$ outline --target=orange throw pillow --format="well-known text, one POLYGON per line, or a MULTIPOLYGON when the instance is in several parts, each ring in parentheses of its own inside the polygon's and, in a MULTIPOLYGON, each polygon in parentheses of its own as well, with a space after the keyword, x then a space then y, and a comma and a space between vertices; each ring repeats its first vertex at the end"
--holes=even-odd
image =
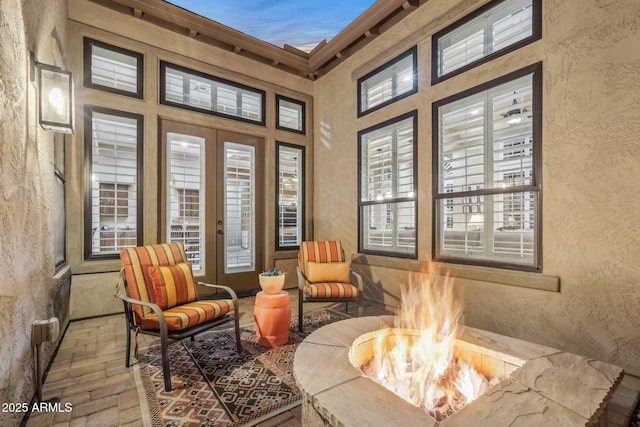
POLYGON ((196 288, 192 272, 192 267, 190 261, 169 266, 150 266, 148 270, 150 275, 156 298, 155 303, 163 310, 198 300, 196 288))
POLYGON ((332 262, 328 263, 308 262, 307 277, 308 280, 313 283, 350 283, 350 262, 332 262))

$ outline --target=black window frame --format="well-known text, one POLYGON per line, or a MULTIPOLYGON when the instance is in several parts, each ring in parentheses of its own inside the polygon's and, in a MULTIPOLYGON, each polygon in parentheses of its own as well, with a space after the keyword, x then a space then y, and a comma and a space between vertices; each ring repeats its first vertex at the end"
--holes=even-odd
POLYGON ((140 114, 91 105, 85 105, 84 112, 84 149, 85 153, 84 162, 85 183, 84 196, 84 260, 93 260, 118 259, 120 254, 116 253, 93 254, 92 249, 93 234, 92 225, 92 176, 93 172, 92 153, 93 142, 92 121, 94 112, 133 119, 137 121, 136 132, 137 143, 136 158, 136 228, 136 245, 140 247, 143 243, 143 174, 144 116, 140 114))
POLYGON ((358 79, 356 87, 357 93, 357 117, 359 118, 378 110, 418 92, 418 60, 417 45, 415 45, 389 61, 366 74, 358 79), (362 84, 370 78, 382 72, 408 57, 413 56, 412 64, 413 70, 412 85, 412 89, 368 109, 362 110, 363 105, 362 94, 362 84))
POLYGON ((182 109, 206 114, 262 126, 266 126, 266 91, 218 77, 162 60, 160 62, 160 95, 159 100, 160 104, 166 105, 182 109), (240 116, 225 113, 213 110, 202 108, 168 100, 166 96, 166 73, 167 67, 174 69, 185 74, 189 74, 219 83, 261 95, 262 99, 260 111, 261 111, 261 120, 259 121, 250 119, 240 116))
POLYGON ((306 193, 305 189, 306 183, 305 167, 306 155, 306 147, 302 145, 293 144, 280 141, 276 141, 276 174, 275 197, 275 225, 276 247, 276 251, 291 250, 298 250, 300 245, 290 246, 280 246, 280 207, 279 203, 280 189, 279 181, 280 171, 280 148, 285 147, 300 150, 301 159, 300 160, 301 166, 299 176, 303 179, 298 182, 298 186, 301 190, 301 200, 300 213, 301 223, 297 225, 300 229, 300 242, 304 241, 306 236, 305 227, 305 223, 306 193))
POLYGON ((469 14, 458 20, 432 35, 431 52, 431 84, 432 86, 477 67, 483 64, 521 48, 542 38, 542 0, 532 0, 532 34, 524 39, 498 50, 469 63, 448 73, 438 76, 439 64, 439 50, 438 45, 439 39, 492 9, 507 0, 492 0, 469 14))
POLYGON ((418 172, 418 110, 413 110, 367 128, 359 131, 357 135, 358 142, 357 161, 357 192, 358 242, 358 253, 367 254, 408 259, 418 259, 418 247, 419 225, 418 209, 419 195, 418 172), (414 198, 397 198, 390 200, 384 200, 383 203, 378 203, 374 201, 362 201, 362 139, 363 135, 402 121, 412 117, 413 125, 413 188, 414 198), (407 201, 415 201, 414 213, 415 223, 415 244, 413 253, 409 253, 364 249, 363 244, 364 233, 363 230, 363 218, 364 214, 363 209, 371 205, 379 204, 399 203, 407 201))
MULTIPOLYGON (((542 147, 543 83, 542 61, 533 64, 432 103, 432 249, 432 260, 438 262, 489 267, 530 272, 542 272, 543 266, 543 226, 542 147), (537 261, 535 266, 508 263, 501 261, 478 260, 465 258, 445 257, 438 257, 437 236, 441 219, 438 215, 438 204, 441 199, 450 199, 454 193, 446 191, 439 193, 439 156, 439 114, 438 109, 442 106, 471 96, 483 92, 525 76, 532 74, 532 145, 534 149, 532 156, 532 184, 521 189, 521 191, 537 191, 537 203, 535 208, 534 257, 537 261)), ((456 193, 456 197, 480 197, 502 193, 499 189, 493 188, 456 193)), ((511 194, 518 194, 512 190, 511 194)))
POLYGON ((282 95, 276 94, 276 121, 275 125, 276 129, 278 129, 306 135, 306 102, 295 99, 288 97, 282 95), (301 119, 301 129, 297 129, 284 126, 280 126, 280 101, 286 101, 298 105, 300 105, 302 118, 301 119))
POLYGON ((85 87, 138 99, 144 99, 144 54, 110 44, 84 36, 83 39, 83 72, 84 78, 83 83, 85 87), (136 92, 132 92, 107 86, 92 82, 92 56, 91 54, 93 45, 98 47, 136 58, 137 62, 136 69, 136 92))

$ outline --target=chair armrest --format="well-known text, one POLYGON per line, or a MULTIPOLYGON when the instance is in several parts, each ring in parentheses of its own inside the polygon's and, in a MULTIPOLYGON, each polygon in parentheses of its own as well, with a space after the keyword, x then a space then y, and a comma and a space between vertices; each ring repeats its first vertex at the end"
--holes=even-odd
POLYGON ((358 273, 352 269, 350 269, 350 274, 354 276, 356 278, 357 286, 361 294, 364 292, 362 276, 358 273))
POLYGON ((144 306, 151 308, 154 313, 158 318, 160 328, 160 332, 166 336, 168 330, 166 320, 162 310, 158 305, 153 303, 137 300, 122 294, 117 294, 116 296, 127 303, 132 304, 144 306))
POLYGON ((298 282, 298 288, 301 290, 303 290, 305 285, 309 282, 308 281, 307 279, 301 271, 299 266, 296 267, 298 282))
POLYGON ((234 307, 238 307, 239 305, 239 301, 237 295, 233 289, 227 286, 223 285, 213 284, 197 281, 196 284, 210 288, 214 288, 223 290, 227 292, 231 297, 234 303, 234 307))

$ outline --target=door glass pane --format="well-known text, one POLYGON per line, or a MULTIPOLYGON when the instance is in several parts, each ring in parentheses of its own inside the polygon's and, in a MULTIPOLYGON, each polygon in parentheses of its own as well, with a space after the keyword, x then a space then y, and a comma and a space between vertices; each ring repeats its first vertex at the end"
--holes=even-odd
POLYGON ((180 242, 184 244, 188 260, 192 263, 192 268, 195 275, 205 275, 204 254, 204 238, 205 234, 204 217, 204 169, 203 165, 205 140, 204 138, 174 133, 167 133, 168 151, 167 198, 168 242, 180 242))
POLYGON ((229 142, 224 142, 224 236, 225 242, 224 246, 225 274, 255 270, 255 147, 242 145, 229 142))

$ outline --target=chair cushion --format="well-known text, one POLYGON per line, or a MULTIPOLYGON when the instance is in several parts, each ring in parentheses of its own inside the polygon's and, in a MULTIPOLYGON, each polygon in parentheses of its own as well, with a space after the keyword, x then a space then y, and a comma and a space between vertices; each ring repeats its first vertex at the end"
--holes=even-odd
POLYGON ((306 295, 312 298, 330 298, 334 299, 341 298, 356 298, 359 292, 358 288, 348 283, 313 283, 304 286, 303 290, 306 295))
POLYGON ((163 310, 187 303, 196 301, 198 297, 195 283, 193 279, 192 266, 190 262, 186 262, 168 266, 149 266, 149 275, 154 289, 155 299, 155 303, 163 310))
MULTIPOLYGON (((233 300, 205 300, 192 302, 179 306, 167 309, 163 311, 169 331, 175 331, 182 330, 213 320, 235 310, 233 300)), ((150 329, 155 330, 159 329, 159 322, 156 315, 151 315, 142 319, 140 325, 141 329, 150 329)))
POLYGON ((321 262, 325 263, 330 262, 345 262, 345 255, 340 241, 305 241, 300 243, 300 249, 298 259, 298 264, 301 271, 305 276, 307 275, 308 265, 309 262, 321 262))
MULTIPOLYGON (((147 302, 155 302, 155 292, 149 276, 148 267, 152 265, 156 266, 161 265, 173 265, 178 263, 187 261, 187 257, 182 243, 170 243, 166 244, 160 244, 128 248, 121 250, 120 255, 127 285, 127 292, 129 296, 135 299, 147 302)), ((134 303, 133 308, 137 323, 145 316, 153 314, 152 309, 134 303)))
POLYGON ((309 282, 316 283, 338 282, 339 283, 350 283, 350 262, 313 262, 309 261, 307 267, 307 272, 306 276, 309 282))

